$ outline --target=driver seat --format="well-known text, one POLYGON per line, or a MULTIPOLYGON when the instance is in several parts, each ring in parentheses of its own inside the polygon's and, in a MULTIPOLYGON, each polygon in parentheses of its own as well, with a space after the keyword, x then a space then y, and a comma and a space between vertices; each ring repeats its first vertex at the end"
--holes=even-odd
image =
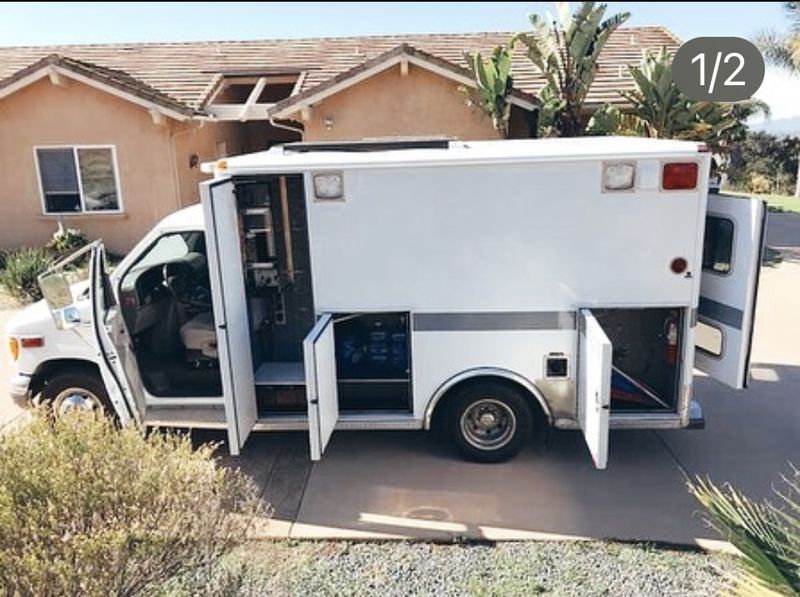
POLYGON ((209 359, 218 359, 217 344, 217 337, 213 313, 209 310, 196 315, 187 321, 180 327, 179 332, 181 340, 186 350, 191 354, 201 355, 209 359))

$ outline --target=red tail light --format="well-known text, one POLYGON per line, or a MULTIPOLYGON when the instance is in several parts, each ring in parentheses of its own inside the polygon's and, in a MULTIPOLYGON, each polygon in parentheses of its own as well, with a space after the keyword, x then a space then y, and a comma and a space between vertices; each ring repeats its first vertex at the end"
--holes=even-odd
POLYGON ((688 190, 696 188, 698 179, 698 164, 694 162, 686 163, 668 163, 664 165, 662 173, 662 190, 688 190))

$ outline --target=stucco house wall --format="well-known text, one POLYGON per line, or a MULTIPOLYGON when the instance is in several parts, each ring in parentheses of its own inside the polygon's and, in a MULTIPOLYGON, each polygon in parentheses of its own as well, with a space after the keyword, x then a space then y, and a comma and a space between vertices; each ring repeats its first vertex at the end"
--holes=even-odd
POLYGON ((46 242, 55 230, 60 218, 66 226, 82 228, 91 238, 104 237, 110 251, 121 252, 128 250, 160 219, 179 207, 171 161, 169 126, 156 126, 147 111, 140 107, 71 79, 63 86, 54 85, 45 77, 0 101, 0 171, 7 173, 0 188, 0 247, 33 246, 46 242), (35 146, 76 145, 82 144, 113 145, 115 149, 123 214, 79 214, 63 216, 44 215, 34 152, 35 146))
POLYGON ((461 93, 457 82, 410 64, 408 74, 403 76, 399 67, 390 68, 323 100, 312 108, 308 121, 304 123, 306 141, 341 140, 356 140, 372 137, 401 136, 445 136, 466 140, 495 139, 499 137, 488 119, 476 108, 467 105, 466 99, 461 93))
POLYGON ((240 154, 249 151, 248 136, 243 124, 238 122, 225 122, 191 121, 189 122, 173 122, 171 129, 172 143, 174 154, 174 169, 176 174, 180 206, 184 207, 199 202, 199 183, 210 176, 201 172, 200 163, 216 160, 221 157, 240 154))

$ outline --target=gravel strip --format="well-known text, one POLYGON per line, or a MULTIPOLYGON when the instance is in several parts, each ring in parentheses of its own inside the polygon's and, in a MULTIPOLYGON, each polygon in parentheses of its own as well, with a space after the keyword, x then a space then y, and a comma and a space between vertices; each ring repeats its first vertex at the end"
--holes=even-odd
POLYGON ((706 595, 719 593, 726 586, 725 575, 734 568, 730 557, 654 547, 649 545, 594 542, 512 542, 493 545, 459 544, 450 545, 400 542, 373 543, 323 542, 266 542, 246 546, 232 560, 247 565, 247 582, 240 588, 241 594, 289 596, 378 595, 385 597, 414 595, 427 596, 516 596, 541 594, 571 596, 602 595, 627 596, 706 595))

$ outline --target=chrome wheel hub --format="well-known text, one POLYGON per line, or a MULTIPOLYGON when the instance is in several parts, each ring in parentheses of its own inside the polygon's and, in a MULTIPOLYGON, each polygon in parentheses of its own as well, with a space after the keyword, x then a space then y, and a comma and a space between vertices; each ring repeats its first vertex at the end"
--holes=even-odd
POLYGON ((102 409, 101 402, 95 394, 83 388, 67 388, 58 394, 55 398, 54 405, 57 416, 62 416, 70 412, 98 412, 102 409))
POLYGON ((495 450, 503 447, 511 441, 516 431, 517 422, 513 410, 501 401, 493 398, 483 398, 477 400, 466 409, 460 418, 460 425, 463 437, 470 445, 483 450, 495 450))

